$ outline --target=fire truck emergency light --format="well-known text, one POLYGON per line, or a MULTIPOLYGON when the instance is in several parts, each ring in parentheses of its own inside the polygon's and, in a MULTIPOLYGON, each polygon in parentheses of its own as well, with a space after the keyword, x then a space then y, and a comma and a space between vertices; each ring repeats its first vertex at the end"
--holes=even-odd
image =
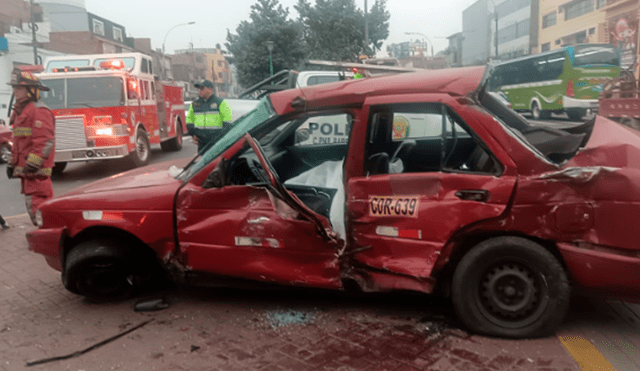
POLYGON ((125 65, 123 61, 119 60, 110 60, 108 61, 104 61, 100 63, 100 68, 105 69, 124 69, 125 65))

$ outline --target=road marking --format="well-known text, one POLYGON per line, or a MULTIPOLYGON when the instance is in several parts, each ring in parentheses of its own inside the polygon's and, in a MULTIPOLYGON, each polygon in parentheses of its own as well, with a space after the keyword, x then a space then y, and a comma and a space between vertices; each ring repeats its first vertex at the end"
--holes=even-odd
POLYGON ((28 216, 27 212, 22 214, 17 215, 9 216, 4 217, 4 219, 9 220, 22 217, 28 216))
POLYGON ((585 339, 580 336, 564 336, 558 335, 559 340, 569 353, 575 360, 583 371, 616 371, 615 369, 597 349, 595 346, 585 339))

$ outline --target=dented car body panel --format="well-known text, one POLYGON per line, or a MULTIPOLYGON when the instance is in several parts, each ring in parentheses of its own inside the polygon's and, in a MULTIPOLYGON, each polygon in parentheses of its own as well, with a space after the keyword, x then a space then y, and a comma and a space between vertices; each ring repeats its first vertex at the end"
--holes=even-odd
POLYGON ((73 240, 91 235, 92 230, 120 230, 151 249, 172 274, 188 281, 191 275, 244 279, 269 283, 337 289, 344 289, 346 281, 355 281, 363 291, 412 290, 429 293, 449 279, 462 259, 483 241, 502 236, 521 237, 540 245, 559 261, 574 286, 606 292, 629 300, 640 296, 640 251, 638 226, 640 222, 640 138, 636 132, 599 116, 594 122, 569 132, 531 127, 516 114, 494 112, 490 96, 483 93, 484 68, 462 68, 355 80, 272 93, 252 112, 240 119, 213 148, 178 174, 169 175, 166 163, 139 169, 89 185, 47 203, 42 207, 43 225, 28 235, 31 250, 43 254, 54 269, 65 271, 65 258, 74 247, 73 240), (339 143, 307 144, 308 132, 303 127, 348 133, 348 140, 339 143), (87 217, 89 211, 102 211, 101 218, 87 217), (340 174, 335 179, 325 174, 340 174))

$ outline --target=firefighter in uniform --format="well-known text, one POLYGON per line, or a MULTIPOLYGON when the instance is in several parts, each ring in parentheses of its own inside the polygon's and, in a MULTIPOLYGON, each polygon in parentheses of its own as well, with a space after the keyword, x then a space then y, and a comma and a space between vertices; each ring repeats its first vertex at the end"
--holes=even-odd
POLYGON ((15 102, 9 123, 13 129, 14 142, 11 156, 7 165, 7 174, 9 178, 21 178, 21 191, 25 196, 25 200, 27 211, 34 225, 36 224, 36 211, 41 204, 53 197, 53 191, 51 177, 54 160, 55 142, 54 138, 55 128, 55 116, 39 99, 40 90, 49 91, 48 87, 44 86, 33 73, 14 69, 9 85, 13 88, 15 102))
POLYGON ((224 99, 215 96, 213 90, 214 86, 212 82, 207 80, 193 85, 199 89, 199 98, 192 103, 186 118, 186 122, 188 134, 192 136, 194 141, 198 146, 198 154, 204 149, 209 147, 218 140, 224 127, 231 125, 232 113, 230 106, 224 99))

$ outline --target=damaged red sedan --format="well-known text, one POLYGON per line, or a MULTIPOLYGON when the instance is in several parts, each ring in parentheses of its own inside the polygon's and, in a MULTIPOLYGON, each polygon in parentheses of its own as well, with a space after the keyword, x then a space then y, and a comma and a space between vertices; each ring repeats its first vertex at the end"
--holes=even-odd
POLYGON ((601 117, 565 130, 533 126, 484 90, 487 73, 483 67, 419 72, 347 81, 273 93, 223 133, 223 139, 182 168, 154 165, 117 175, 74 190, 43 205, 38 214, 39 228, 28 234, 30 249, 45 256, 49 265, 60 272, 66 289, 86 297, 109 299, 127 297, 139 287, 164 275, 186 284, 230 283, 238 280, 332 289, 356 287, 365 292, 403 290, 450 295, 456 314, 472 332, 514 338, 542 336, 552 333, 566 315, 571 291, 579 289, 625 300, 638 298, 640 291, 640 246, 637 242, 640 222, 640 137, 637 132, 601 117))

